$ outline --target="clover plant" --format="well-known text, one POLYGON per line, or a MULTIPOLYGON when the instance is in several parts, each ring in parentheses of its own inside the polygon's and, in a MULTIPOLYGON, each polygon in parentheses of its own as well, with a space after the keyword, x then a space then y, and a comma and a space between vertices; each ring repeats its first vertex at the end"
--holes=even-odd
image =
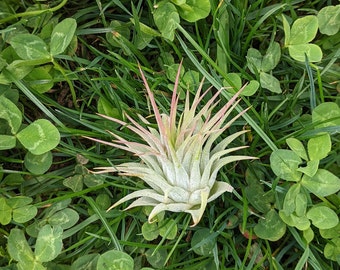
POLYGON ((60 135, 58 129, 49 121, 45 119, 39 119, 29 124, 28 126, 22 125, 22 113, 17 106, 17 105, 3 95, 0 95, 0 119, 4 120, 2 123, 2 134, 0 134, 0 150, 6 150, 15 148, 17 145, 17 141, 28 151, 25 157, 25 165, 28 170, 35 174, 42 174, 48 170, 52 163, 52 155, 50 151, 58 145, 60 140, 60 135))
POLYGON ((9 85, 15 80, 19 80, 24 79, 31 88, 40 93, 48 92, 54 86, 56 74, 66 80, 70 88, 74 104, 76 105, 76 96, 74 88, 68 76, 66 76, 66 72, 58 63, 57 56, 65 52, 72 42, 76 44, 76 40, 74 36, 77 24, 75 20, 71 18, 67 18, 55 25, 55 20, 49 20, 49 18, 45 18, 44 25, 40 35, 30 33, 18 23, 18 28, 9 28, 3 36, 4 41, 9 45, 0 54, 0 58, 2 61, 2 65, 0 65, 0 84, 9 85))

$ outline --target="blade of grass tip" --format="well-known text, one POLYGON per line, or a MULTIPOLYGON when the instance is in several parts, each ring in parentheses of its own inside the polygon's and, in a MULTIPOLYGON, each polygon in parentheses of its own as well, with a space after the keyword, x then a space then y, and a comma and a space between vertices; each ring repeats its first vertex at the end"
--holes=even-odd
MULTIPOLYGON (((214 21, 217 25, 216 29, 214 30, 217 42, 218 43, 217 48, 217 54, 216 58, 218 63, 226 74, 230 68, 230 63, 246 78, 250 79, 251 77, 245 70, 236 63, 231 56, 230 41, 230 36, 229 32, 234 30, 228 28, 230 24, 229 22, 231 19, 227 8, 227 4, 221 4, 225 2, 221 0, 218 7, 215 11, 214 17, 214 21)), ((235 87, 234 83, 230 84, 231 81, 228 77, 223 79, 228 79, 227 81, 231 86, 235 87)))
POLYGON ((309 246, 307 246, 307 247, 303 253, 303 254, 296 265, 295 270, 299 270, 304 268, 304 264, 305 265, 307 261, 309 256, 310 250, 309 246))
POLYGON ((118 251, 123 251, 123 250, 116 235, 115 234, 112 230, 111 226, 110 225, 102 214, 101 210, 99 209, 94 201, 91 197, 83 196, 81 197, 83 198, 87 201, 94 211, 98 216, 104 226, 112 241, 115 247, 118 251))
POLYGON ((226 28, 229 26, 229 20, 230 20, 228 11, 226 7, 228 5, 222 5, 224 1, 219 1, 218 6, 212 5, 213 19, 213 25, 215 25, 213 33, 218 37, 217 41, 216 56, 216 61, 225 73, 228 73, 229 68, 228 57, 228 50, 225 48, 229 47, 230 42, 229 41, 229 29, 226 28), (220 41, 225 41, 226 45, 225 43, 220 41))
MULTIPOLYGON (((161 240, 158 244, 154 250, 152 254, 152 256, 162 247, 164 242, 167 240, 167 236, 171 231, 176 224, 178 224, 179 221, 182 216, 183 215, 178 215, 176 219, 175 218, 175 223, 171 224, 171 225, 165 232, 161 240)), ((165 267, 166 263, 165 261, 164 265, 165 267)), ((170 258, 169 255, 168 257, 170 258)), ((190 219, 189 220, 190 222, 190 219)))
POLYGON ((315 64, 311 63, 310 62, 310 66, 315 69, 317 74, 317 78, 319 94, 321 102, 322 103, 326 102, 325 101, 324 98, 324 94, 322 81, 320 69, 315 64))
MULTIPOLYGON (((210 58, 208 54, 201 48, 199 44, 197 44, 194 40, 184 29, 180 24, 176 24, 178 29, 179 30, 180 30, 189 41, 208 63, 220 74, 225 78, 229 79, 228 78, 221 68, 216 64, 214 60, 210 58)), ((236 87, 232 81, 228 80, 228 82, 232 87, 236 87)), ((178 37, 181 42, 181 39, 178 34, 176 36, 178 37)), ((187 47, 186 45, 185 47, 187 47)))
POLYGON ((213 239, 213 240, 217 238, 220 233, 219 231, 211 232, 211 229, 210 231, 211 233, 204 239, 203 239, 195 245, 191 247, 191 248, 187 250, 189 251, 193 251, 193 250, 201 247, 205 245, 205 244, 213 239))
MULTIPOLYGON (((258 269, 259 265, 261 268, 259 269, 264 269, 260 266, 263 266, 263 263, 265 260, 262 253, 261 247, 258 246, 256 242, 252 245, 248 247, 250 248, 247 247, 246 255, 244 255, 244 258, 248 257, 248 259, 250 258, 247 263, 247 265, 245 265, 243 269, 247 270, 251 270, 258 269), (249 253, 247 253, 248 251, 249 248, 249 253)), ((250 242, 251 244, 251 241, 247 241, 250 242)))
MULTIPOLYGON (((193 63, 199 70, 206 79, 217 89, 221 89, 223 86, 210 75, 203 66, 199 63, 197 59, 191 52, 188 48, 185 43, 179 35, 177 35, 178 40, 179 40, 181 45, 188 56, 193 63)), ((268 136, 257 124, 246 112, 242 116, 249 124, 258 134, 267 144, 271 149, 273 151, 274 151, 278 149, 274 142, 268 137, 268 136)), ((232 96, 231 94, 224 91, 224 92, 221 93, 229 100, 232 96)), ((190 43, 191 42, 196 42, 183 30, 185 32, 181 32, 184 34, 186 38, 191 39, 190 43)), ((243 109, 240 105, 236 105, 236 110, 239 112, 243 111, 243 109)))
POLYGON ((316 96, 315 91, 314 80, 312 71, 311 67, 309 63, 308 57, 305 53, 305 62, 306 68, 310 83, 310 101, 311 111, 313 111, 315 109, 316 105, 316 96))
MULTIPOLYGON (((180 234, 172 248, 168 254, 165 261, 163 265, 167 265, 168 261, 172 256, 173 253, 176 249, 180 241, 184 236, 187 232, 187 228, 189 227, 189 224, 191 220, 191 218, 188 214, 186 217, 186 219, 183 224, 184 224, 180 234)), ((175 221, 177 222, 178 218, 177 217, 175 221)))
MULTIPOLYGON (((216 72, 222 76, 224 80, 226 80, 232 87, 236 88, 235 84, 233 83, 227 75, 219 66, 214 60, 210 58, 210 56, 206 53, 204 49, 201 48, 199 44, 195 41, 193 39, 178 23, 178 28, 185 36, 201 55, 213 68, 212 72, 216 72)), ((257 118, 261 118, 256 110, 252 108, 252 112, 257 118)), ((251 105, 247 99, 242 98, 245 103, 250 107, 251 105)), ((193 55, 191 51, 189 52, 193 55)), ((178 36, 177 34, 178 38, 181 38, 178 36)), ((222 88, 218 88, 216 89, 220 89, 222 88)), ((185 47, 187 48, 186 44, 185 47)), ((215 74, 216 73, 212 74, 215 75, 215 74)))
POLYGON ((117 0, 112 0, 112 1, 116 6, 120 7, 123 11, 127 13, 128 15, 133 16, 131 12, 127 9, 121 1, 117 0))
POLYGON ((93 245, 94 241, 98 240, 94 237, 89 235, 90 236, 88 236, 77 241, 72 245, 70 245, 66 247, 63 249, 61 254, 69 254, 67 255, 73 257, 71 252, 73 251, 73 253, 79 253, 80 248, 81 249, 84 249, 85 246, 88 247, 93 245))
POLYGON ((102 23, 103 25, 107 25, 106 22, 106 21, 105 17, 104 12, 101 1, 100 0, 96 0, 96 3, 99 10, 99 15, 100 15, 102 19, 102 23))
POLYGON ((213 255, 214 261, 216 268, 216 269, 220 269, 220 261, 218 253, 217 243, 215 243, 215 245, 213 249, 213 255))
MULTIPOLYGON (((273 252, 272 253, 270 241, 266 240, 265 241, 265 247, 262 248, 265 250, 265 254, 263 258, 264 260, 269 262, 269 269, 284 270, 280 263, 279 264, 280 259, 277 254, 278 253, 275 253, 280 251, 277 249, 273 252)), ((279 250, 282 251, 283 249, 279 250)), ((260 267, 259 269, 261 269, 260 267)))
MULTIPOLYGON (((248 202, 246 196, 243 195, 242 203, 243 202, 242 224, 241 226, 242 232, 245 232, 246 230, 247 223, 247 219, 249 215, 249 211, 248 202)), ((251 239, 251 237, 248 238, 251 239)))
MULTIPOLYGON (((299 234, 295 228, 288 226, 288 228, 291 234, 292 234, 296 241, 304 251, 306 248, 307 250, 308 246, 301 238, 299 234)), ((313 250, 310 250, 308 255, 309 260, 308 261, 310 264, 314 266, 314 269, 323 269, 320 264, 317 260, 312 251, 313 250)))
POLYGON ((53 59, 52 62, 56 70, 60 71, 63 76, 69 87, 73 103, 75 108, 78 109, 79 107, 77 103, 77 99, 75 90, 73 84, 67 75, 63 67, 60 65, 53 59))
POLYGON ((40 202, 33 204, 37 207, 42 207, 46 205, 60 202, 64 200, 70 199, 83 196, 85 194, 96 191, 96 190, 103 189, 107 187, 111 186, 111 184, 105 183, 100 185, 99 185, 76 192, 68 193, 65 195, 60 196, 40 202))
POLYGON ((69 237, 70 237, 78 232, 83 229, 87 227, 91 224, 92 224, 100 218, 95 214, 93 215, 91 215, 91 216, 80 223, 63 232, 63 236, 62 239, 66 239, 69 237))
POLYGON ((17 79, 9 72, 5 70, 3 71, 5 74, 26 96, 37 106, 37 107, 53 121, 58 125, 66 130, 67 130, 66 126, 49 110, 47 109, 45 105, 43 105, 40 101, 28 88, 23 82, 17 79))
POLYGON ((138 61, 142 62, 143 65, 149 68, 151 68, 150 63, 140 51, 135 45, 122 35, 120 35, 117 39, 122 42, 122 45, 124 45, 130 49, 134 56, 135 57, 136 57, 138 61))
POLYGON ((235 262, 234 263, 235 268, 233 269, 242 269, 242 261, 240 257, 241 255, 243 258, 243 250, 240 252, 239 248, 236 248, 236 244, 238 244, 233 241, 235 241, 233 237, 228 238, 229 242, 228 249, 230 250, 228 251, 230 255, 231 255, 235 262))
MULTIPOLYGON (((270 9, 267 11, 266 9, 266 11, 261 18, 257 20, 256 24, 252 27, 250 32, 247 36, 247 38, 244 44, 243 48, 242 55, 245 55, 246 54, 246 50, 248 50, 249 46, 250 43, 253 38, 253 37, 257 30, 264 21, 269 17, 277 12, 277 11, 282 10, 287 6, 289 5, 285 3, 283 4, 278 4, 272 5, 270 9)), ((249 19, 247 20, 249 24, 249 19)))
POLYGON ((339 73, 334 70, 333 72, 331 68, 334 67, 334 63, 337 62, 340 56, 340 48, 335 52, 334 52, 332 57, 331 59, 325 67, 319 67, 322 71, 320 75, 322 76, 323 75, 327 72, 329 72, 334 75, 337 76, 338 74, 339 73))

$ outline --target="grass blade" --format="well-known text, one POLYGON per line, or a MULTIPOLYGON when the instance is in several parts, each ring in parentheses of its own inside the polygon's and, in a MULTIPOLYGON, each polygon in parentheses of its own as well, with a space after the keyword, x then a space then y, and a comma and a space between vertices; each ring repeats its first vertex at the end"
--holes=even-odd
POLYGON ((95 212, 101 221, 110 237, 114 245, 117 250, 121 251, 123 250, 121 246, 117 237, 113 231, 110 225, 102 214, 101 210, 99 209, 94 201, 91 197, 83 196, 82 196, 89 204, 95 212))
MULTIPOLYGON (((199 63, 197 59, 189 49, 181 37, 178 35, 177 37, 182 47, 187 54, 190 59, 199 70, 215 88, 220 89, 224 86, 209 74, 207 70, 199 63)), ((258 125, 246 112, 242 116, 266 143, 271 149, 273 151, 277 149, 276 145, 258 125)), ((191 37, 180 25, 178 28, 195 48, 210 64, 214 62, 204 51, 191 37)), ((233 96, 225 91, 221 93, 229 100, 233 96)), ((235 107, 238 112, 242 112, 243 108, 239 105, 235 107)), ((219 72, 219 67, 216 68, 214 63, 214 67, 219 72)))

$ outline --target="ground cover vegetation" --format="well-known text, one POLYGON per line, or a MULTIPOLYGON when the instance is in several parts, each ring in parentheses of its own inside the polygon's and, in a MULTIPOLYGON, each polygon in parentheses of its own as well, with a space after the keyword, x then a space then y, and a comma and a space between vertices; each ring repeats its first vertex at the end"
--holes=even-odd
POLYGON ((340 79, 340 6, 338 1, 321 0, 311 1, 265 1, 166 0, 160 1, 90 0, 34 1, 3 0, 0 4, 0 269, 104 270, 111 269, 340 269, 340 154, 340 110, 339 105, 340 79))

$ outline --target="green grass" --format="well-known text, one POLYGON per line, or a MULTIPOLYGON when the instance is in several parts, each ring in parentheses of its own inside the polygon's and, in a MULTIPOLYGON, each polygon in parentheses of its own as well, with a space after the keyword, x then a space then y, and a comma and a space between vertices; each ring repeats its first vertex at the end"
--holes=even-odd
MULTIPOLYGON (((76 220, 70 226, 64 225, 62 236, 63 249, 55 258, 43 262, 45 269, 105 269, 96 266, 106 252, 116 250, 129 255, 134 261, 135 269, 231 269, 340 269, 339 247, 334 248, 337 260, 326 258, 323 250, 328 242, 340 243, 339 236, 327 239, 313 224, 314 238, 308 244, 303 231, 287 225, 285 234, 276 241, 257 236, 254 230, 269 210, 261 211, 255 189, 268 199, 268 207, 278 212, 283 208, 284 198, 293 182, 286 181, 273 173, 270 161, 271 153, 278 149, 288 149, 286 139, 295 137, 307 145, 307 141, 323 131, 329 132, 331 139, 331 150, 318 166, 340 176, 340 161, 339 124, 321 127, 311 121, 312 111, 319 105, 329 101, 339 105, 339 85, 340 71, 338 62, 340 45, 336 38, 327 46, 328 40, 340 34, 328 36, 319 32, 311 43, 319 45, 323 52, 323 60, 316 63, 298 62, 291 57, 284 45, 282 13, 294 21, 307 15, 315 15, 332 1, 252 1, 211 1, 211 11, 208 17, 193 23, 181 19, 173 41, 159 36, 147 36, 143 30, 145 25, 158 32, 153 16, 154 1, 82 1, 62 1, 48 7, 41 4, 34 5, 35 12, 28 12, 33 6, 31 2, 5 0, 0 5, 0 50, 0 95, 8 95, 9 90, 18 95, 18 106, 23 113, 24 124, 28 124, 39 118, 47 118, 58 128, 61 136, 60 144, 53 150, 53 163, 49 171, 39 176, 30 173, 24 165, 25 149, 18 143, 15 148, 0 151, 0 200, 23 196, 30 197, 38 213, 26 222, 11 221, 0 226, 0 269, 21 269, 7 248, 10 231, 16 227, 24 233, 30 247, 34 250, 39 231, 44 224, 57 226, 61 219, 54 225, 52 217, 55 213, 64 213, 64 218, 76 220), (235 111, 251 108, 228 129, 220 138, 243 129, 250 131, 235 141, 235 145, 249 145, 241 154, 258 157, 256 161, 241 161, 225 166, 218 175, 218 180, 230 183, 236 190, 231 194, 227 192, 209 204, 200 223, 194 228, 188 214, 167 212, 157 220, 176 224, 176 238, 167 239, 174 227, 169 227, 166 234, 149 241, 143 235, 143 226, 147 221, 147 209, 140 207, 122 212, 127 203, 105 212, 111 205, 129 193, 147 187, 141 179, 115 174, 100 175, 92 173, 95 167, 112 166, 139 159, 128 152, 89 140, 85 136, 108 141, 113 139, 108 130, 130 141, 142 141, 139 137, 126 128, 102 118, 97 113, 105 114, 128 122, 125 113, 138 120, 140 114, 154 123, 151 106, 138 70, 138 64, 142 68, 161 111, 167 112, 170 106, 173 82, 169 73, 172 64, 178 64, 182 60, 185 71, 197 72, 199 79, 187 86, 192 96, 201 79, 205 77, 204 88, 220 89, 225 81, 230 82, 230 73, 238 73, 244 84, 252 80, 260 81, 260 73, 251 73, 247 60, 248 48, 255 48, 264 55, 273 41, 280 43, 282 54, 278 63, 270 73, 279 80, 282 93, 274 93, 260 86, 253 96, 243 96, 235 111), (39 93, 30 86, 31 81, 26 77, 18 78, 6 70, 9 60, 19 56, 8 57, 7 33, 14 27, 41 37, 49 44, 49 36, 44 36, 45 25, 55 19, 54 26, 63 19, 72 17, 77 21, 76 43, 71 43, 71 49, 53 58, 64 71, 50 70, 54 84, 50 91, 39 93), (121 22, 121 30, 128 29, 130 35, 113 38, 111 21, 121 22), (208 234, 195 244, 195 233, 208 229, 208 234), (147 38, 147 47, 139 47, 141 38, 147 38), (3 83, 3 73, 10 78, 11 83, 3 83), (208 252, 204 247, 213 243, 208 252)), ((329 196, 308 195, 307 202, 308 207, 321 204, 330 207, 339 218, 340 199, 338 190, 329 196)), ((222 91, 220 107, 232 97, 231 92, 222 91)), ((0 114, 0 129, 7 130, 6 122, 0 114)), ((338 123, 340 116, 334 115, 330 122, 338 123)), ((1 204, 0 218, 7 214, 1 204)), ((202 101, 202 108, 209 98, 209 94, 202 101)), ((38 78, 34 83, 41 84, 45 81, 38 78)), ((184 109, 180 99, 179 111, 184 109)), ((34 66, 49 66, 39 63, 34 66)))

